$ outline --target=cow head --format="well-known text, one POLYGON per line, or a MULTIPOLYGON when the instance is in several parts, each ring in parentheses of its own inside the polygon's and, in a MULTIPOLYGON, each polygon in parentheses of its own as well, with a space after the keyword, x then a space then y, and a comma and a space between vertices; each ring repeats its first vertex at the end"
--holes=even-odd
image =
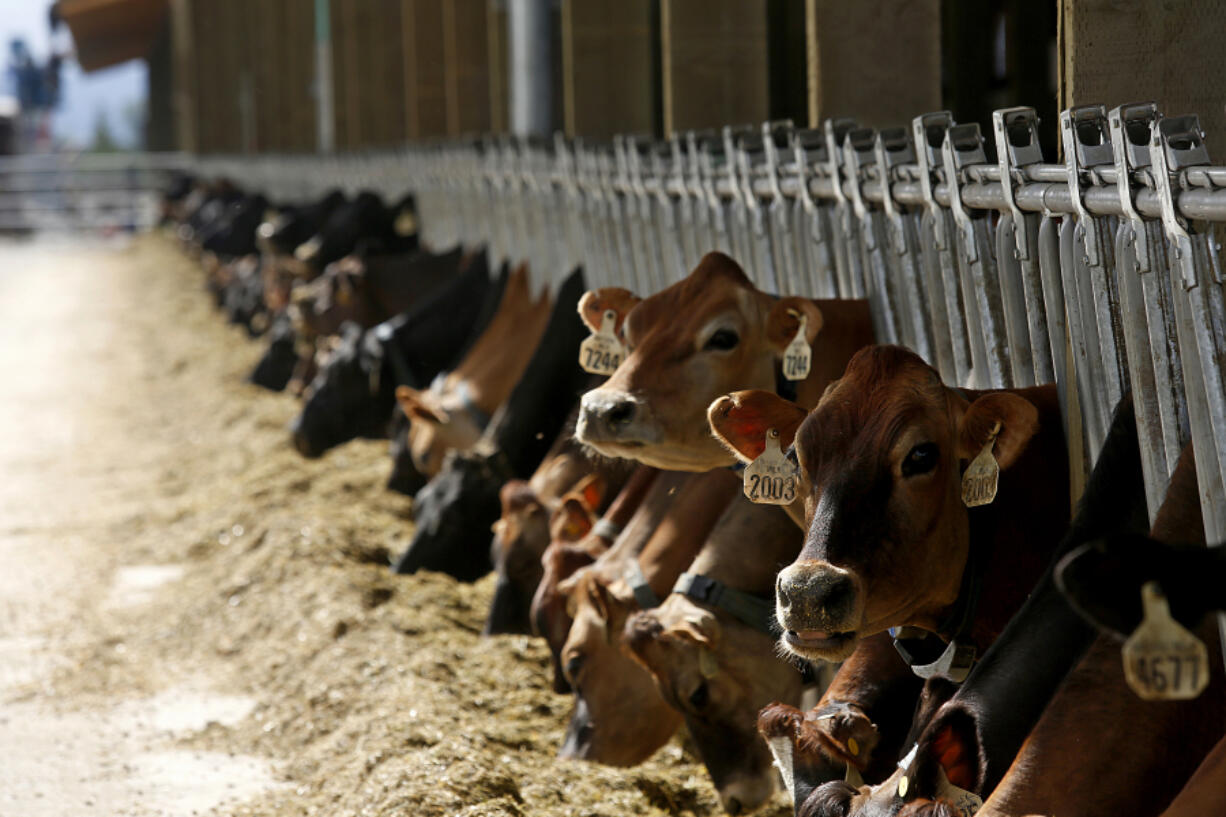
POLYGON ((344 321, 351 320, 368 327, 378 321, 364 293, 366 285, 366 265, 359 257, 348 256, 328 266, 323 275, 309 282, 297 284, 292 289, 290 297, 290 314, 300 335, 306 338, 336 334, 344 321))
POLYGON ((444 572, 462 581, 474 581, 490 571, 488 540, 489 529, 499 514, 499 490, 508 478, 495 457, 469 452, 451 452, 444 460, 442 470, 414 496, 412 511, 415 527, 413 538, 393 567, 396 573, 409 574, 422 569, 444 572))
POLYGON ((682 595, 673 594, 656 610, 639 612, 630 618, 624 636, 633 655, 651 674, 662 697, 680 712, 729 814, 755 809, 773 793, 775 775, 767 745, 757 737, 756 722, 758 710, 772 700, 800 700, 800 674, 775 656, 769 637, 730 617, 707 610, 682 595))
MULTIPOLYGON (((1018 459, 1038 429, 1038 409, 1026 399, 1008 392, 986 393, 969 402, 959 391, 943 386, 936 372, 911 351, 896 346, 864 348, 853 357, 843 377, 830 385, 818 405, 796 429, 793 446, 799 468, 805 478, 805 544, 795 563, 780 572, 776 585, 777 616, 784 631, 782 645, 803 658, 836 661, 848 657, 861 637, 905 624, 936 630, 943 613, 956 601, 969 547, 968 513, 960 498, 961 464, 977 455, 999 424, 993 454, 1004 472, 1018 459)), ((755 457, 767 429, 746 422, 723 438, 747 460, 755 457)), ((771 404, 781 398, 760 394, 750 396, 758 404, 771 404)))
POLYGON ((386 484, 387 489, 406 495, 412 496, 425 485, 426 479, 417 469, 412 459, 409 449, 408 437, 409 419, 401 412, 394 412, 390 430, 389 454, 392 461, 392 468, 386 484))
POLYGON ((551 541, 574 542, 587 533, 593 525, 592 508, 598 505, 603 491, 603 479, 595 474, 590 474, 574 486, 575 490, 559 500, 537 491, 527 481, 513 480, 505 484, 500 491, 502 515, 492 528, 491 559, 498 577, 485 630, 487 634, 529 632, 529 603, 543 575, 542 555, 551 541))
POLYGON ((378 338, 352 323, 344 325, 339 340, 307 389, 302 410, 290 426, 295 448, 305 456, 316 457, 335 446, 359 436, 378 438, 386 435, 393 402, 391 378, 384 373, 384 350, 378 338))
POLYGON ((704 415, 710 400, 735 388, 773 389, 777 364, 804 317, 810 344, 822 327, 822 314, 811 300, 800 298, 776 298, 756 289, 736 262, 722 253, 708 253, 687 278, 644 300, 625 290, 609 288, 587 292, 578 307, 586 324, 596 332, 607 309, 617 314, 615 325, 629 353, 606 384, 583 395, 576 437, 605 455, 632 459, 661 468, 700 472, 731 464, 734 460, 711 436, 704 415))
POLYGON ((571 688, 562 666, 561 655, 567 639, 572 621, 568 608, 567 580, 583 569, 593 564, 603 548, 603 540, 590 534, 575 543, 552 541, 540 558, 543 572, 531 601, 529 615, 533 632, 545 640, 550 650, 554 672, 553 689, 560 694, 570 692, 571 688))
POLYGON ((560 657, 565 676, 575 694, 575 706, 559 757, 588 760, 619 766, 639 764, 667 742, 680 724, 681 716, 661 698, 649 674, 622 650, 622 635, 626 620, 638 608, 627 588, 616 589, 594 571, 584 571, 574 577, 573 586, 567 588, 572 623, 560 657))
POLYGON ((447 392, 440 393, 432 389, 418 390, 405 385, 396 388, 396 398, 402 410, 410 419, 409 436, 409 449, 418 470, 429 477, 439 473, 444 457, 449 450, 467 450, 477 443, 483 430, 472 414, 455 395, 447 392))

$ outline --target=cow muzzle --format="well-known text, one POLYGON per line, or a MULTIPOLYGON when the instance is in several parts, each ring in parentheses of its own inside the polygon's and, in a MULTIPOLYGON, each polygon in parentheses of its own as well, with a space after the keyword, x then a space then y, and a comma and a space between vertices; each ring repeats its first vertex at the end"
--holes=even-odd
POLYGON ((579 418, 576 427, 576 437, 582 442, 603 451, 601 446, 610 444, 622 447, 634 447, 657 442, 657 435, 646 421, 649 413, 646 405, 632 395, 624 392, 602 389, 587 392, 582 398, 579 418))
POLYGON ((783 631, 782 641, 786 648, 802 657, 836 661, 847 657, 855 645, 862 612, 861 594, 854 574, 823 561, 800 561, 779 572, 776 583, 776 614, 783 631))

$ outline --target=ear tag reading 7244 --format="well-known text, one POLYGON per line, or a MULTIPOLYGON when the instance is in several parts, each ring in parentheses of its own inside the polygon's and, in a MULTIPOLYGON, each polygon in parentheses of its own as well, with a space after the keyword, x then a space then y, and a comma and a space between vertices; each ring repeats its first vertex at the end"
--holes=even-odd
POLYGON ((743 489, 747 498, 759 504, 790 505, 797 497, 798 467, 784 456, 781 450, 778 432, 772 428, 767 431, 763 453, 745 468, 743 474, 743 489))
POLYGON ((616 312, 612 310, 605 310, 602 316, 600 329, 581 343, 579 365, 589 373, 611 375, 618 367, 625 356, 625 348, 614 333, 616 312))
POLYGON ((811 350, 806 337, 806 327, 807 319, 804 313, 799 313, 799 326, 796 334, 784 351, 782 368, 785 378, 795 381, 807 379, 811 366, 811 350))
POLYGON ((967 508, 989 504, 994 501, 997 493, 1000 470, 999 465, 992 453, 993 446, 1001 427, 999 421, 993 429, 987 441, 979 453, 972 461, 963 475, 962 484, 962 499, 967 508))
POLYGON ((1195 698, 1203 692, 1209 680, 1208 652, 1200 640, 1171 617, 1168 602, 1156 582, 1147 582, 1142 588, 1143 621, 1121 647, 1126 682, 1140 698, 1147 700, 1186 700, 1195 698))

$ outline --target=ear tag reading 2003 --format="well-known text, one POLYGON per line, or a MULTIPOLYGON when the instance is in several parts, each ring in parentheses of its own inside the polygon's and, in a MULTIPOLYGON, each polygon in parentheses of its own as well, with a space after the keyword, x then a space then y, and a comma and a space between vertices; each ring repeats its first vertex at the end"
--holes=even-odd
POLYGON ((797 497, 798 467, 784 456, 781 450, 778 432, 772 428, 767 431, 763 453, 745 468, 743 475, 743 489, 747 498, 759 504, 790 505, 797 497))
POLYGON ((997 422, 980 452, 972 461, 963 475, 962 484, 962 499, 967 508, 989 504, 994 501, 997 494, 1000 468, 992 453, 995 440, 1000 431, 1001 425, 997 422))
POLYGON ((799 320, 799 326, 795 336, 785 349, 784 354, 782 368, 785 378, 793 381, 804 380, 809 374, 811 366, 811 350, 806 338, 806 327, 807 317, 801 312, 798 316, 799 320))
POLYGON ((1126 681, 1133 691, 1143 700, 1187 700, 1199 697, 1209 682, 1209 668, 1207 650, 1200 640, 1171 617, 1168 602, 1156 582, 1151 581, 1142 586, 1143 621, 1124 644, 1121 650, 1126 681))
POLYGON ((625 348, 614 333, 616 314, 613 310, 605 310, 602 316, 600 329, 581 343, 579 365, 589 373, 611 375, 618 367, 625 356, 625 348))

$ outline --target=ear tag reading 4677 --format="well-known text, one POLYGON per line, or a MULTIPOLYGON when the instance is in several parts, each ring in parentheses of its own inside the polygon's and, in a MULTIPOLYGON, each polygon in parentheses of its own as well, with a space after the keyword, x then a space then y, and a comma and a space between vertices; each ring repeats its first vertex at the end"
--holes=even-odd
POLYGON ((1207 650, 1201 641, 1171 617, 1168 602, 1156 582, 1148 582, 1142 587, 1143 621, 1121 647, 1126 682, 1140 698, 1147 700, 1188 700, 1199 696, 1208 684, 1209 670, 1207 650))
POLYGON ((796 381, 805 379, 809 374, 811 366, 811 350, 806 338, 807 317, 801 312, 798 316, 799 320, 799 326, 796 334, 784 351, 782 369, 786 379, 796 381))
POLYGON ((745 468, 743 475, 743 489, 747 498, 759 504, 790 505, 797 497, 798 467, 786 458, 781 451, 778 431, 774 429, 767 429, 764 452, 745 468))
POLYGON ((989 504, 994 501, 997 494, 1000 468, 992 452, 995 441, 1002 427, 998 421, 993 429, 986 443, 978 454, 972 461, 963 475, 962 484, 962 499, 967 508, 989 504))
POLYGON ((579 365, 590 374, 612 375, 625 357, 625 348, 614 333, 616 312, 612 310, 605 310, 602 316, 600 329, 581 343, 579 365))

